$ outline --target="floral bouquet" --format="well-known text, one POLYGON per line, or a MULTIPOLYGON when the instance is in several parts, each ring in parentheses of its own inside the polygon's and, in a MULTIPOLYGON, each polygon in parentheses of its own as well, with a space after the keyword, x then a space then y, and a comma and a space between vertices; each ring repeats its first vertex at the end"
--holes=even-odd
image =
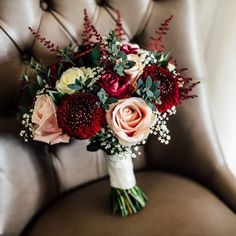
POLYGON ((157 35, 145 49, 140 48, 137 44, 132 44, 126 41, 126 36, 122 28, 120 15, 118 14, 116 27, 105 37, 101 37, 90 21, 85 10, 84 29, 82 36, 82 44, 74 48, 70 47, 60 49, 30 28, 33 35, 51 51, 56 54, 56 61, 48 66, 36 62, 32 57, 28 64, 37 71, 37 79, 23 75, 24 84, 29 88, 34 100, 30 107, 20 112, 21 122, 24 127, 20 133, 26 142, 32 139, 53 145, 62 142, 67 143, 73 138, 83 140, 87 138, 90 142, 86 150, 92 151, 105 150, 111 189, 113 212, 126 216, 137 212, 145 206, 147 198, 142 190, 137 186, 133 170, 132 158, 139 154, 137 146, 145 144, 149 134, 157 135, 157 140, 165 144, 169 143, 170 137, 167 122, 169 116, 176 113, 176 106, 180 104, 182 100, 196 96, 188 94, 197 83, 193 83, 191 78, 182 77, 181 72, 186 69, 178 69, 173 59, 163 52, 164 48, 162 40, 168 30, 172 16, 163 22, 157 31, 157 35))

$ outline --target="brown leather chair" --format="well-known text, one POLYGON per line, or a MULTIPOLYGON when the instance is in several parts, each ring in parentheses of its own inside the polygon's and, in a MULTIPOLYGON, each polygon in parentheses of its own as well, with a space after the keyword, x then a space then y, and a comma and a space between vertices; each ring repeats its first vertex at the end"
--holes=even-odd
POLYGON ((0 235, 59 236, 93 236, 97 235, 122 236, 142 235, 169 236, 236 236, 236 181, 226 166, 210 117, 207 100, 205 75, 202 54, 198 40, 198 32, 196 26, 196 16, 197 0, 106 0, 102 1, 88 0, 48 0, 44 2, 37 0, 0 0, 0 154, 0 235), (15 116, 16 107, 22 98, 20 75, 30 70, 23 62, 32 56, 50 62, 53 55, 31 36, 27 28, 29 25, 41 34, 61 47, 66 46, 69 42, 80 43, 80 35, 83 28, 83 11, 85 7, 97 29, 104 35, 114 24, 115 9, 119 9, 124 21, 125 30, 130 38, 144 46, 161 21, 173 13, 174 17, 170 31, 166 38, 166 47, 178 61, 179 66, 188 66, 191 77, 202 82, 197 88, 198 98, 184 103, 169 123, 172 136, 171 144, 167 146, 159 144, 151 137, 143 151, 143 157, 135 160, 137 172, 136 176, 140 185, 149 197, 147 207, 137 214, 126 218, 112 215, 109 206, 109 186, 103 152, 87 153, 85 141, 74 141, 68 145, 49 146, 34 142, 26 144, 18 137, 19 128, 15 116))

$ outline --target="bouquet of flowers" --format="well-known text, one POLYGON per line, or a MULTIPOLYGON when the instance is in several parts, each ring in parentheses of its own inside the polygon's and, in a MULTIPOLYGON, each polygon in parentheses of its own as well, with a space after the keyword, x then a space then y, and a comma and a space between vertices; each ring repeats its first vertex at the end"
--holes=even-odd
POLYGON ((197 83, 192 82, 192 79, 181 75, 183 69, 178 69, 176 64, 169 55, 164 53, 164 48, 162 40, 168 30, 172 16, 163 22, 157 32, 157 37, 153 38, 147 49, 141 49, 139 45, 126 42, 126 36, 122 28, 120 15, 118 14, 116 27, 106 37, 102 37, 91 23, 85 10, 84 29, 82 36, 82 44, 74 48, 70 46, 64 49, 60 49, 30 28, 33 35, 51 51, 57 55, 54 63, 47 66, 32 59, 27 63, 37 71, 37 79, 25 75, 21 76, 30 90, 33 97, 33 104, 28 108, 23 110, 20 115, 23 128, 20 133, 26 142, 32 139, 53 145, 61 142, 68 143, 72 138, 83 140, 87 138, 90 142, 86 150, 95 151, 102 149, 107 155, 107 163, 112 195, 112 202, 113 212, 126 216, 137 212, 145 206, 147 198, 142 190, 137 186, 133 170, 132 158, 139 154, 137 146, 145 144, 149 134, 156 135, 159 142, 168 144, 170 139, 169 131, 167 127, 167 121, 170 116, 176 113, 176 106, 180 104, 182 100, 196 96, 188 94, 197 83))

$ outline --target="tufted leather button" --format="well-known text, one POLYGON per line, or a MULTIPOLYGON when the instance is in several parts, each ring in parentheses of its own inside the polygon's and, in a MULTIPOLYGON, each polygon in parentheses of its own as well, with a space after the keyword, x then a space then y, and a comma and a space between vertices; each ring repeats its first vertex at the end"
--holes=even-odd
POLYGON ((22 60, 25 61, 29 60, 29 55, 25 53, 23 54, 22 55, 22 60))
POLYGON ((103 0, 96 0, 97 5, 101 6, 104 5, 105 1, 103 0))
POLYGON ((49 7, 47 2, 43 1, 40 3, 40 5, 42 9, 42 10, 47 11, 49 7))

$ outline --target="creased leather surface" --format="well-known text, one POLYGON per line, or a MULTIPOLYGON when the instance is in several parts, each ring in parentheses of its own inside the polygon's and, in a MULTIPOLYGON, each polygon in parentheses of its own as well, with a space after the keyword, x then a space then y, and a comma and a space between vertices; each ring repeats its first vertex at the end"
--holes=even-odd
POLYGON ((173 55, 178 59, 178 65, 190 68, 188 73, 197 80, 202 80, 198 89, 199 97, 193 101, 189 101, 180 108, 177 115, 171 119, 169 126, 171 130, 172 140, 169 146, 158 145, 152 138, 147 145, 145 152, 140 159, 135 160, 137 169, 144 168, 147 160, 150 168, 157 168, 176 172, 190 176, 201 181, 217 193, 232 210, 236 210, 236 203, 235 180, 226 167, 214 133, 207 104, 205 74, 197 38, 195 10, 196 0, 161 0, 157 1, 145 0, 53 0, 42 1, 36 0, 0 0, 0 7, 0 164, 0 234, 17 234, 21 231, 36 212, 51 201, 61 193, 89 181, 105 176, 107 172, 102 152, 90 153, 86 151, 85 142, 74 141, 69 145, 59 145, 51 147, 38 143, 24 144, 18 136, 19 127, 16 126, 16 121, 13 116, 20 101, 30 101, 26 93, 22 97, 20 75, 29 70, 23 62, 33 56, 37 59, 43 59, 47 64, 55 57, 37 41, 32 37, 27 28, 31 27, 60 47, 66 46, 71 42, 77 44, 81 42, 80 34, 83 28, 83 9, 86 8, 96 28, 103 34, 109 31, 114 25, 115 9, 119 8, 128 37, 144 46, 162 21, 172 14, 174 15, 174 20, 171 24, 171 29, 166 38, 167 50, 171 50, 173 55))
POLYGON ((154 236, 233 236, 236 231, 236 219, 234 214, 213 194, 208 190, 195 182, 185 178, 170 174, 159 172, 146 171, 136 174, 139 183, 150 198, 146 207, 140 213, 124 218, 112 215, 108 203, 107 205, 109 195, 108 180, 103 180, 78 189, 58 200, 54 205, 41 215, 29 228, 25 236, 49 236, 53 235, 62 236, 91 236, 99 236, 103 235, 116 236, 141 236, 143 235, 154 236))

